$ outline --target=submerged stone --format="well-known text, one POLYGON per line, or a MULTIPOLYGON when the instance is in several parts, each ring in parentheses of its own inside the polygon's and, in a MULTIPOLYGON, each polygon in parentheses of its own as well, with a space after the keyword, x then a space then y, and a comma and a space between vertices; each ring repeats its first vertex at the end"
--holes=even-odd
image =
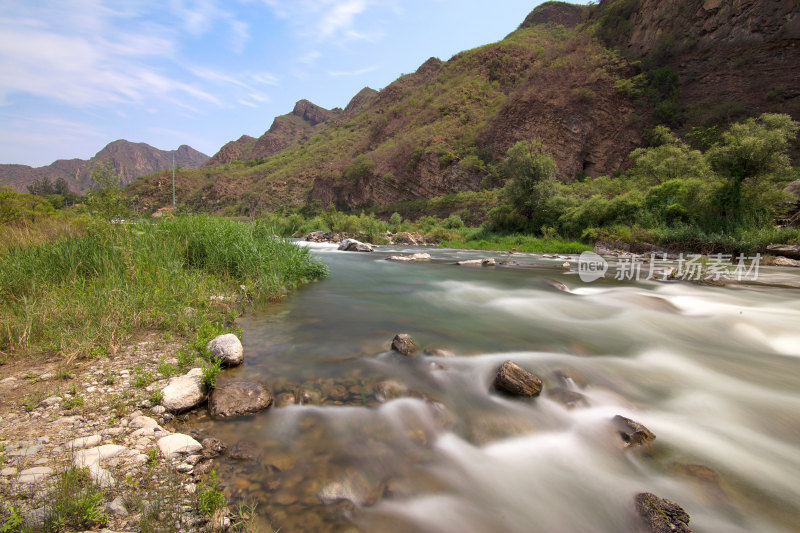
POLYGON ((509 395, 521 397, 536 397, 542 392, 542 382, 540 378, 534 374, 520 367, 512 361, 506 361, 498 370, 493 383, 495 388, 509 395))
POLYGON ((688 525, 690 517, 683 508, 674 502, 667 499, 663 499, 651 493, 641 493, 636 495, 635 500, 635 506, 637 512, 647 526, 647 530, 651 533, 692 533, 688 525))
POLYGON ((412 356, 417 350, 417 345, 409 334, 398 334, 392 339, 391 349, 403 355, 412 356))
POLYGON ((209 411, 212 416, 218 418, 227 418, 251 414, 268 408, 273 402, 273 396, 267 388, 259 384, 247 382, 229 382, 221 385, 213 390, 209 399, 209 411))
POLYGON ((613 423, 624 443, 626 447, 630 447, 642 445, 646 445, 652 442, 656 437, 650 430, 643 425, 637 422, 617 414, 612 420, 613 423))

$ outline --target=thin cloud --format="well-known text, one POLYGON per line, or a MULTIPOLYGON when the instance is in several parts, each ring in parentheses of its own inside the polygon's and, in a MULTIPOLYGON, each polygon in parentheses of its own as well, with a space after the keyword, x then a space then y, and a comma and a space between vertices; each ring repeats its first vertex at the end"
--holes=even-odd
POLYGON ((369 66, 364 68, 352 71, 336 71, 328 72, 329 76, 337 77, 356 76, 364 74, 378 70, 378 66, 369 66))

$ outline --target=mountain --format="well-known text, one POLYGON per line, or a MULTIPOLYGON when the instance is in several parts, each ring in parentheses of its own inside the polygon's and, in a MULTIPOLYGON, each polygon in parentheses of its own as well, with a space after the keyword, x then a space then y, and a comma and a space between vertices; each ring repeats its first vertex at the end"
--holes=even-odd
MULTIPOLYGON (((647 144, 648 133, 656 124, 665 124, 685 134, 693 127, 710 127, 767 111, 784 112, 800 119, 800 78, 793 75, 800 67, 800 0, 606 0, 589 7, 549 1, 536 8, 517 29, 499 42, 456 54, 446 62, 432 57, 411 74, 404 75, 380 91, 362 90, 344 110, 324 110, 301 99, 292 113, 277 118, 268 131, 257 139, 245 136, 224 146, 201 171, 182 171, 177 179, 178 197, 192 209, 219 212, 250 213, 282 207, 326 207, 330 204, 356 209, 503 185, 505 179, 499 165, 509 147, 519 140, 540 137, 556 161, 560 178, 565 181, 612 174, 630 166, 629 152, 647 144)), ((146 208, 155 209, 168 202, 163 173, 132 183, 129 193, 138 195, 146 208)))
POLYGON ((0 164, 0 182, 13 186, 23 192, 34 182, 46 178, 53 182, 60 178, 65 179, 73 192, 84 193, 94 186, 90 176, 93 168, 109 161, 122 177, 122 185, 127 184, 141 176, 161 170, 172 168, 174 158, 176 167, 193 169, 199 167, 208 160, 208 156, 186 145, 181 145, 177 150, 169 151, 160 150, 145 143, 134 143, 124 140, 118 140, 109 144, 87 161, 79 159, 58 160, 46 166, 36 168, 24 165, 0 164))

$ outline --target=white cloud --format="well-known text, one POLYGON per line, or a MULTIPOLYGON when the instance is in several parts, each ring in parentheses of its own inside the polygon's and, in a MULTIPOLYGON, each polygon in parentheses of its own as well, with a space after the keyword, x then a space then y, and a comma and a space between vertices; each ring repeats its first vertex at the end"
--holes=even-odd
POLYGON ((336 34, 339 30, 351 28, 354 22, 355 17, 365 11, 367 4, 366 0, 343 0, 332 3, 333 5, 325 14, 318 24, 319 39, 324 40, 336 34))
POLYGON ((373 32, 366 32, 356 28, 358 17, 366 12, 370 5, 381 5, 381 7, 389 7, 371 0, 262 0, 271 10, 276 17, 290 20, 299 36, 312 38, 319 42, 373 39, 373 32))
POLYGON ((153 107, 153 102, 164 101, 191 110, 206 105, 224 106, 224 101, 235 101, 236 97, 218 97, 204 86, 238 86, 242 91, 267 97, 257 90, 258 85, 277 85, 277 77, 265 72, 246 73, 238 78, 208 71, 194 72, 195 78, 187 78, 180 54, 182 35, 198 36, 223 29, 222 38, 234 52, 241 52, 249 39, 249 26, 231 13, 219 7, 218 0, 169 0, 166 11, 159 0, 127 0, 122 6, 110 0, 46 0, 34 3, 6 0, 0 7, 0 105, 7 103, 11 95, 23 93, 80 107, 104 106, 122 103, 153 107), (180 24, 169 24, 177 18, 180 24))

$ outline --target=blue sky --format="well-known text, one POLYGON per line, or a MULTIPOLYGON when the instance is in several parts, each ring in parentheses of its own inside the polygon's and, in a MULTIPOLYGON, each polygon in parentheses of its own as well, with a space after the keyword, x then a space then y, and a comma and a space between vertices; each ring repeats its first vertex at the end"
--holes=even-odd
POLYGON ((260 136, 270 125, 274 117, 289 112, 297 100, 304 98, 324 107, 342 107, 365 85, 380 90, 402 74, 412 72, 431 55, 446 60, 456 52, 499 40, 516 28, 540 0, 471 1, 439 0, 1 0, 0 5, 0 163, 17 163, 40 166, 62 158, 89 158, 109 142, 122 138, 168 150, 185 143, 211 156, 226 142, 245 134, 260 136))

